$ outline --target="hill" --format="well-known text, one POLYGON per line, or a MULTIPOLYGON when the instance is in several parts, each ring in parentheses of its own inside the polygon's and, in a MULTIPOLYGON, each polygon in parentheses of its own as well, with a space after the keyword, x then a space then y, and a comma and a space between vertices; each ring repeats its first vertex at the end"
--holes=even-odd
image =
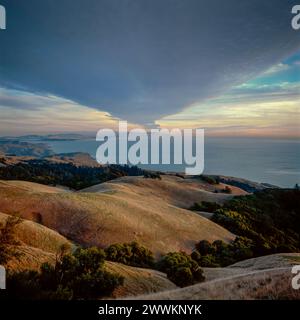
POLYGON ((116 273, 124 277, 124 284, 115 290, 112 297, 115 298, 132 297, 141 294, 147 294, 159 292, 167 290, 172 290, 177 288, 175 284, 168 280, 166 274, 163 273, 156 270, 139 268, 135 267, 128 266, 118 263, 106 261, 105 266, 109 272, 116 273))
MULTIPOLYGON (((214 214, 207 212, 198 213, 188 210, 195 203, 207 202, 222 205, 222 210, 233 209, 244 214, 248 212, 250 217, 254 218, 254 213, 261 216, 260 209, 274 218, 279 233, 283 235, 284 228, 291 228, 290 222, 278 218, 283 208, 294 217, 294 197, 286 196, 299 191, 292 190, 267 190, 249 195, 246 191, 235 186, 230 186, 230 193, 224 192, 229 185, 221 182, 213 183, 207 177, 183 177, 172 174, 157 176, 125 176, 75 192, 64 188, 23 181, 0 181, 0 212, 0 222, 4 221, 11 215, 20 214, 25 220, 16 227, 17 240, 21 243, 16 248, 21 255, 21 259, 12 258, 8 263, 9 268, 16 271, 27 269, 38 270, 43 262, 54 263, 61 244, 71 247, 75 245, 106 247, 113 243, 129 242, 135 240, 152 250, 157 257, 164 253, 181 250, 190 253, 197 241, 204 239, 209 241, 222 240, 228 243, 236 237, 230 232, 212 220, 214 214), (233 197, 237 195, 246 197, 233 197)), ((203 268, 206 279, 204 283, 180 289, 167 279, 165 274, 155 270, 132 267, 113 262, 105 261, 105 267, 108 271, 122 275, 125 280, 123 285, 114 290, 112 298, 124 298, 138 295, 142 299, 259 299, 300 298, 290 285, 292 264, 299 264, 300 254, 292 253, 265 256, 242 261, 224 268, 203 268)), ((257 229, 252 220, 253 231, 257 229)))
POLYGON ((226 268, 205 269, 206 282, 180 289, 166 291, 155 294, 141 296, 135 297, 135 299, 164 300, 196 300, 215 299, 219 300, 238 299, 300 299, 300 294, 299 290, 294 290, 291 285, 291 280, 293 276, 291 272, 291 265, 299 264, 300 254, 278 254, 246 260, 226 268))
MULTIPOLYGON (((46 262, 54 265, 58 253, 59 254, 62 244, 71 251, 74 246, 71 242, 56 232, 41 225, 28 220, 23 220, 15 226, 14 233, 14 237, 17 243, 14 247, 18 255, 10 258, 5 267, 10 271, 17 272, 27 270, 34 270, 39 271, 42 264, 46 262)), ((156 270, 137 268, 113 262, 105 261, 105 269, 114 274, 118 274, 124 277, 124 284, 116 289, 113 293, 113 298, 117 298, 131 296, 138 294, 147 294, 166 290, 175 289, 176 287, 172 282, 168 280, 165 274, 156 270)), ((0 212, 0 224, 4 224, 9 216, 0 212)))
POLYGON ((6 188, 9 190, 13 190, 16 189, 21 191, 21 190, 25 191, 29 193, 39 192, 46 193, 53 193, 68 192, 70 191, 66 188, 62 187, 54 187, 26 181, 14 181, 6 180, 8 181, 0 180, 0 187, 2 190, 6 188))
POLYGON ((165 175, 160 179, 148 179, 141 177, 124 177, 78 192, 66 192, 58 188, 50 189, 56 192, 47 192, 42 185, 39 191, 37 184, 28 189, 30 183, 26 183, 26 188, 19 182, 0 182, 0 211, 10 214, 19 213, 23 218, 37 222, 57 231, 67 238, 81 245, 88 246, 94 245, 104 247, 117 242, 128 242, 135 240, 149 248, 157 255, 171 251, 191 251, 195 243, 201 239, 213 240, 220 239, 226 242, 234 239, 234 235, 215 223, 195 213, 185 209, 198 200, 202 200, 222 202, 232 197, 232 195, 210 192, 202 189, 203 182, 191 181, 174 176, 165 175))
POLYGON ((41 157, 52 155, 53 153, 52 151, 47 144, 43 143, 32 143, 16 140, 10 139, 0 138, 0 153, 4 155, 24 156, 41 157))
MULTIPOLYGON (((21 245, 26 246, 30 246, 31 248, 35 248, 51 253, 58 253, 62 245, 64 245, 70 248, 72 247, 71 242, 57 232, 35 222, 27 220, 22 220, 15 228, 16 235, 16 239, 21 245)), ((0 223, 3 224, 5 223, 9 216, 0 212, 0 223)))

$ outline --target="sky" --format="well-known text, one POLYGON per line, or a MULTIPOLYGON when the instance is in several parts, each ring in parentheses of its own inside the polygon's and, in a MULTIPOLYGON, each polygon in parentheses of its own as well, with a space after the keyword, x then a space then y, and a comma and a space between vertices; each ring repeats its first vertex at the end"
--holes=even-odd
POLYGON ((209 0, 88 0, 42 0, 0 0, 7 13, 7 30, 0 30, 0 135, 41 134, 63 132, 96 132, 99 128, 116 127, 118 119, 127 120, 134 126, 180 128, 205 128, 208 135, 227 136, 257 136, 300 137, 300 31, 293 30, 291 26, 293 0, 209 0))

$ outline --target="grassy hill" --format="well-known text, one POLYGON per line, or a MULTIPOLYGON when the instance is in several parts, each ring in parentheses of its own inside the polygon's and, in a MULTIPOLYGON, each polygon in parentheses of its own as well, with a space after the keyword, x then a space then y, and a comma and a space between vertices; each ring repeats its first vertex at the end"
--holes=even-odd
POLYGON ((194 300, 217 299, 217 300, 240 299, 300 299, 300 294, 299 290, 294 290, 291 285, 291 280, 293 276, 291 272, 291 265, 299 264, 300 254, 294 253, 292 254, 280 254, 272 255, 246 260, 235 264, 225 268, 215 268, 211 269, 207 268, 205 270, 206 281, 203 283, 179 289, 171 290, 153 294, 135 297, 135 299, 164 300, 194 300))
MULTIPOLYGON (((61 235, 55 231, 45 227, 44 226, 29 220, 24 220, 16 226, 16 235, 17 239, 21 244, 40 249, 52 253, 57 253, 60 249, 62 245, 64 245, 71 248, 72 246, 71 242, 61 235)), ((0 212, 0 223, 2 224, 8 219, 9 215, 4 214, 0 212)))
MULTIPOLYGON (((135 241, 153 251, 156 258, 165 253, 184 251, 189 254, 200 240, 223 240, 221 251, 214 244, 214 251, 208 254, 223 259, 230 257, 232 242, 237 236, 247 236, 254 241, 257 236, 264 235, 278 250, 273 252, 281 252, 279 244, 286 242, 286 236, 292 244, 298 239, 298 198, 294 194, 299 190, 285 190, 281 189, 265 190, 265 186, 244 180, 215 176, 199 176, 189 177, 173 174, 160 175, 146 172, 144 176, 136 176, 137 172, 130 176, 126 176, 126 172, 114 175, 112 180, 76 191, 60 186, 51 186, 48 182, 63 178, 70 173, 73 182, 80 185, 90 185, 89 177, 82 178, 90 169, 86 167, 77 167, 63 154, 48 162, 35 171, 33 164, 26 173, 30 179, 34 173, 34 181, 44 180, 48 185, 25 181, 0 180, 0 223, 4 223, 10 215, 20 215, 24 220, 16 226, 17 252, 21 254, 20 260, 13 256, 7 263, 8 268, 15 271, 21 271, 26 269, 39 270, 42 263, 47 262, 54 264, 61 246, 66 244, 71 250, 78 245, 85 247, 97 246, 103 249, 112 244, 135 241), (259 192, 248 194, 252 189, 259 192), (45 171, 48 175, 38 176, 45 171), (70 167, 70 172, 63 169, 70 167)), ((205 282, 180 289, 167 278, 166 274, 156 270, 139 268, 105 260, 105 270, 124 277, 124 284, 113 291, 112 298, 123 298, 135 296, 148 299, 274 299, 287 298, 300 299, 299 293, 291 290, 291 265, 299 263, 300 253, 276 254, 241 261, 226 267, 204 268, 203 260, 205 256, 200 247, 199 266, 203 267, 205 282)), ((14 165, 5 163, 2 169, 8 174, 14 173, 14 165)), ((234 256, 229 263, 217 264, 224 266, 242 259, 234 256)), ((93 177, 102 168, 93 168, 90 173, 93 177)), ((154 264, 150 266, 168 272, 154 264)), ((80 155, 79 161, 88 161, 80 155)), ((237 246, 238 250, 244 249, 237 246)))
POLYGON ((112 273, 116 273, 124 277, 124 284, 118 288, 113 292, 113 298, 132 297, 141 294, 149 294, 168 290, 172 290, 177 288, 175 284, 168 280, 166 274, 163 273, 156 270, 139 268, 135 267, 128 266, 118 263, 106 261, 105 268, 112 273))
POLYGON ((136 240, 150 249, 157 254, 182 250, 190 252, 196 242, 200 239, 214 240, 219 239, 227 242, 233 239, 234 235, 215 223, 191 211, 184 209, 200 199, 221 202, 232 197, 232 195, 211 192, 202 189, 203 182, 185 180, 179 177, 165 175, 161 180, 155 179, 146 179, 142 177, 124 177, 78 192, 67 192, 58 188, 49 188, 42 185, 39 189, 37 184, 14 182, 7 183, 7 181, 0 183, 0 211, 10 214, 19 213, 22 217, 39 223, 58 232, 76 243, 104 247, 116 242, 127 242, 136 240))
MULTIPOLYGON (((6 264, 6 268, 11 272, 19 272, 27 270, 31 270, 40 271, 41 265, 46 262, 54 265, 61 248, 63 244, 69 251, 73 251, 74 245, 68 240, 55 231, 34 222, 27 220, 22 220, 14 227, 14 240, 17 243, 13 246, 17 255, 12 256, 6 264)), ((175 289, 176 285, 169 280, 165 274, 156 270, 137 268, 113 262, 105 261, 105 269, 111 273, 121 275, 124 279, 124 284, 116 289, 111 297, 116 298, 131 296, 138 294, 146 294, 175 289)), ((4 224, 10 216, 0 212, 0 224, 4 224)))

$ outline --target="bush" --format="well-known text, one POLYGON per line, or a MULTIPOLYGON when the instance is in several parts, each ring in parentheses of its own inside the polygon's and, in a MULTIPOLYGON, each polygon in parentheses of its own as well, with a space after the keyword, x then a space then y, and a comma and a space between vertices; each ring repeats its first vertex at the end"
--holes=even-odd
POLYGON ((217 178, 210 176, 204 175, 202 175, 200 176, 202 180, 210 184, 215 185, 219 184, 219 180, 217 178))
POLYGON ((161 176, 160 173, 156 172, 145 172, 144 174, 144 178, 156 179, 161 180, 161 176))
MULTIPOLYGON (((189 209, 200 211, 205 211, 214 213, 212 220, 238 236, 252 240, 251 250, 254 256, 258 256, 275 253, 286 252, 300 252, 300 191, 298 187, 291 189, 266 189, 250 195, 242 196, 237 196, 227 202, 221 206, 213 202, 201 202, 201 204, 196 203, 189 209)), ((248 250, 241 255, 247 256, 252 255, 248 250)))
POLYGON ((211 254, 215 252, 215 249, 210 242, 206 240, 203 240, 201 241, 195 245, 196 250, 199 251, 200 254, 204 256, 204 255, 211 254))
POLYGON ((195 245, 195 249, 191 255, 191 258, 195 260, 202 267, 224 267, 234 263, 238 261, 248 259, 253 257, 253 248, 254 246, 253 241, 244 237, 237 237, 234 241, 229 244, 227 244, 221 240, 215 240, 212 244, 204 239, 195 245))
POLYGON ((130 242, 132 243, 114 244, 105 249, 106 259, 112 261, 122 263, 128 265, 137 267, 150 268, 154 266, 154 257, 152 252, 148 249, 140 245, 136 242, 130 242))
POLYGON ((254 244, 252 240, 245 237, 237 237, 230 246, 231 251, 235 252, 234 253, 234 257, 237 261, 242 260, 248 259, 253 257, 253 252, 254 244))
MULTIPOLYGON (((208 254, 204 256, 199 255, 198 258, 197 263, 202 267, 207 267, 211 268, 220 267, 220 264, 217 263, 215 256, 211 255, 212 254, 208 254)), ((197 251, 194 251, 191 256, 193 259, 197 253, 197 251)))
POLYGON ((255 256, 275 253, 280 252, 300 252, 300 190, 294 189, 267 189, 262 191, 254 193, 253 195, 241 196, 236 197, 224 204, 222 208, 215 211, 212 220, 241 237, 245 237, 253 241, 252 250, 255 256))
POLYGON ((4 224, 0 224, 0 265, 5 265, 8 261, 9 259, 13 258, 17 258, 21 255, 17 252, 16 247, 19 243, 16 238, 16 226, 22 222, 22 219, 18 217, 14 216, 9 216, 4 224))
POLYGON ((232 192, 231 188, 228 186, 227 186, 223 189, 222 190, 223 193, 231 194, 232 192))
POLYGON ((177 285, 181 287, 191 285, 195 283, 204 281, 205 278, 203 274, 203 270, 199 266, 197 262, 190 257, 190 256, 183 252, 171 252, 166 255, 159 261, 157 266, 159 270, 166 273, 168 278, 177 285))
POLYGON ((194 203, 194 204, 191 208, 190 206, 190 210, 197 211, 201 211, 210 212, 212 213, 221 208, 221 205, 220 205, 215 202, 211 202, 203 201, 199 204, 200 203, 194 203))
POLYGON ((24 299, 62 299, 66 300, 75 299, 94 299, 110 295, 114 289, 123 283, 123 278, 118 275, 110 273, 104 270, 104 262, 105 254, 103 250, 95 248, 89 248, 87 249, 78 249, 72 254, 68 254, 59 256, 54 266, 48 263, 44 263, 41 267, 40 273, 33 271, 26 271, 10 274, 7 280, 7 290, 6 294, 9 298, 24 299))

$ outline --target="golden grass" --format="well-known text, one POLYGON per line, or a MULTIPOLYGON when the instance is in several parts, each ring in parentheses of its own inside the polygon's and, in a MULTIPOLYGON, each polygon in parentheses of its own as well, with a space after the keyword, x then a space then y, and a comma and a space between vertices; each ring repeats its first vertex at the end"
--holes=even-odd
POLYGON ((0 186, 1 190, 6 189, 4 188, 11 189, 17 189, 21 191, 30 192, 35 193, 33 192, 53 193, 68 192, 68 188, 58 187, 54 187, 40 184, 32 182, 22 181, 9 180, 7 181, 1 180, 0 182, 0 186))
POLYGON ((113 243, 136 240, 150 249, 158 255, 166 252, 183 250, 189 252, 197 241, 204 239, 211 241, 221 239, 227 242, 233 239, 234 235, 215 223, 195 213, 185 209, 195 202, 203 200, 222 202, 233 195, 217 194, 201 189, 201 184, 196 181, 186 181, 178 177, 164 176, 162 180, 145 179, 141 177, 126 177, 118 179, 78 192, 56 192, 52 193, 44 192, 43 186, 40 191, 25 190, 13 185, 9 187, 0 184, 0 211, 11 214, 20 213, 24 218, 39 222, 79 244, 105 247, 113 243))
MULTIPOLYGON (((176 285, 169 281, 164 273, 155 270, 138 268, 128 266, 117 263, 106 261, 105 264, 105 269, 111 273, 118 274, 124 277, 124 284, 115 290, 111 298, 121 298, 144 294, 154 293, 167 290, 176 289, 176 285)), ((16 258, 11 259, 6 266, 7 269, 16 272, 27 270, 31 270, 40 271, 40 265, 46 262, 54 264, 56 257, 54 253, 47 252, 43 250, 25 245, 16 246, 17 252, 22 255, 18 259, 16 258)))
POLYGON ((290 299, 300 299, 300 294, 299 290, 294 290, 291 285, 291 281, 293 276, 291 272, 291 268, 268 269, 270 270, 257 271, 242 275, 215 280, 177 290, 167 291, 150 295, 136 297, 136 299, 165 300, 199 300, 238 300, 269 299, 267 300, 290 299))
POLYGON ((43 250, 25 245, 21 245, 16 247, 17 251, 20 255, 19 258, 14 258, 9 261, 6 266, 7 269, 16 272, 27 270, 32 270, 39 271, 42 264, 46 262, 53 263, 55 262, 55 254, 53 253, 47 252, 43 250))
POLYGON ((277 254, 246 260, 235 264, 226 268, 204 268, 204 274, 206 278, 205 282, 200 284, 180 289, 166 291, 160 293, 135 297, 135 299, 142 299, 161 300, 165 299, 172 300, 196 300, 215 299, 219 300, 238 299, 300 299, 300 290, 294 290, 291 285, 292 277, 294 276, 291 272, 291 268, 295 261, 295 259, 289 259, 292 257, 298 259, 300 254, 293 253, 291 254, 277 254))
POLYGON ((110 272, 119 274, 125 278, 124 285, 116 289, 113 294, 113 298, 131 297, 142 294, 148 294, 177 288, 175 284, 168 280, 165 274, 155 270, 132 267, 117 263, 113 262, 106 261, 105 268, 110 272))
MULTIPOLYGON (((72 245, 71 242, 61 235, 55 231, 41 225, 28 220, 24 220, 16 226, 16 236, 17 240, 21 242, 22 244, 41 249, 48 252, 57 253, 60 249, 63 244, 71 249, 72 245)), ((0 223, 4 223, 9 216, 0 212, 0 223)))

